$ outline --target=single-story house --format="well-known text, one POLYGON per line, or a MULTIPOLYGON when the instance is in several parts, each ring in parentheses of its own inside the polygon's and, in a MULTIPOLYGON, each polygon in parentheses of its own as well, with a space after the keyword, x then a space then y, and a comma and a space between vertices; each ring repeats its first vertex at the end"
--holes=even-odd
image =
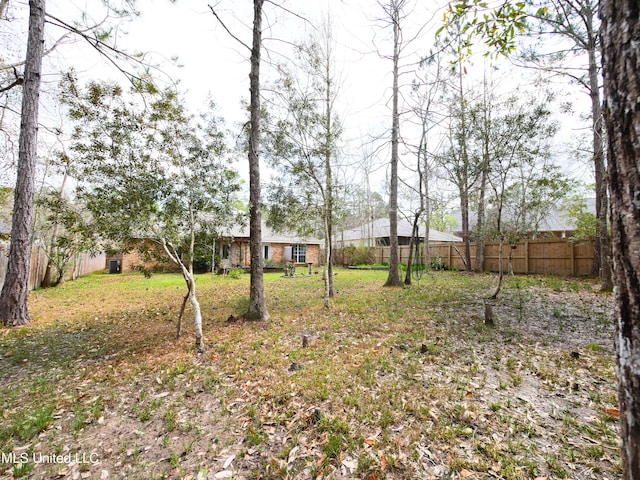
MULTIPOLYGON (((390 243, 390 219, 386 217, 369 222, 353 229, 345 230, 337 233, 335 238, 336 246, 339 248, 351 246, 388 246, 390 243)), ((409 245, 411 239, 413 228, 412 223, 403 218, 398 218, 398 225, 397 232, 399 245, 409 245)), ((429 243, 438 242, 459 242, 463 240, 459 237, 432 229, 429 229, 429 243)), ((424 225, 419 226, 419 237, 424 238, 426 229, 424 225)))
MULTIPOLYGON (((276 232, 263 222, 261 230, 262 252, 262 258, 265 266, 274 265, 281 265, 290 261, 297 264, 308 264, 319 265, 321 239, 300 236, 290 232, 276 232)), ((233 227, 223 234, 218 241, 218 251, 222 264, 228 267, 250 267, 250 242, 249 225, 243 227, 239 226, 233 227)))
POLYGON ((169 260, 160 244, 149 239, 135 239, 130 241, 128 247, 125 251, 111 253, 106 256, 106 267, 110 273, 130 272, 143 269, 152 271, 175 272, 179 271, 179 267, 169 260))
MULTIPOLYGON (((530 238, 533 239, 540 237, 570 238, 576 228, 574 220, 570 218, 566 210, 561 204, 549 210, 540 220, 535 231, 530 233, 530 238)), ((594 215, 596 212, 595 198, 584 198, 585 211, 594 215)), ((477 212, 469 211, 469 227, 472 232, 477 223, 477 212)), ((457 221, 458 228, 462 226, 460 210, 450 213, 457 221)), ((505 208, 503 212, 503 218, 509 219, 509 209, 505 208)), ((462 235, 462 230, 454 232, 457 235, 462 235)))
MULTIPOLYGON (((262 257, 265 265, 281 266, 286 262, 292 261, 297 264, 308 264, 319 265, 321 239, 307 238, 287 232, 277 233, 263 223, 262 228, 262 257)), ((143 268, 155 271, 179 271, 178 267, 166 258, 159 243, 148 240, 134 240, 135 244, 125 252, 120 252, 107 256, 105 267, 112 273, 128 272, 143 268), (150 256, 144 254, 145 250, 156 254, 150 256)), ((249 226, 242 227, 236 226, 221 234, 216 243, 216 250, 221 263, 216 268, 250 267, 250 243, 249 226)))

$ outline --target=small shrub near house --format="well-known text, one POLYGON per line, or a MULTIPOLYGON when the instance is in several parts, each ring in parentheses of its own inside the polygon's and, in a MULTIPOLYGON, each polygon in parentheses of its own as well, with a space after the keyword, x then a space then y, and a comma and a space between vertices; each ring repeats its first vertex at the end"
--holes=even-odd
POLYGON ((359 247, 353 246, 342 248, 342 254, 344 259, 344 263, 350 265, 373 265, 376 260, 373 248, 363 246, 359 247))

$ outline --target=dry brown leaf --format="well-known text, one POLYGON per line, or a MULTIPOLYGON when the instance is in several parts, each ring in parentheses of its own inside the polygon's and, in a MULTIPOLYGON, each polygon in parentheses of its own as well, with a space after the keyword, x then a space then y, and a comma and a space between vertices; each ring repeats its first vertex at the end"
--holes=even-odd
POLYGON ((372 438, 367 438, 363 441, 367 444, 370 445, 374 445, 376 442, 376 440, 372 438))
POLYGON ((382 454, 380 459, 381 469, 383 471, 385 470, 387 466, 387 462, 386 458, 384 454, 382 454))
POLYGON ((477 414, 468 410, 465 410, 461 416, 461 420, 465 421, 471 419, 475 419, 477 416, 477 414))
POLYGON ((214 475, 214 479, 223 479, 232 478, 233 476, 233 471, 229 470, 224 470, 219 472, 214 475))
POLYGON ((225 461, 222 468, 225 470, 230 466, 234 459, 235 459, 236 455, 230 455, 225 461))
POLYGON ((65 466, 65 467, 58 471, 58 476, 63 477, 67 476, 70 472, 70 468, 69 466, 65 466))
POLYGON ((474 475, 474 474, 475 473, 465 469, 462 469, 460 473, 460 477, 462 478, 466 478, 470 477, 474 475))
POLYGON ((299 446, 297 445, 294 447, 293 447, 289 453, 287 460, 287 463, 290 464, 294 462, 296 458, 297 453, 299 450, 299 446))
POLYGON ((350 473, 355 471, 356 470, 358 466, 358 462, 356 460, 350 459, 346 459, 341 462, 343 466, 347 468, 350 472, 350 473))
POLYGON ((618 416, 620 415, 620 410, 617 408, 608 408, 607 407, 606 412, 611 415, 618 416))

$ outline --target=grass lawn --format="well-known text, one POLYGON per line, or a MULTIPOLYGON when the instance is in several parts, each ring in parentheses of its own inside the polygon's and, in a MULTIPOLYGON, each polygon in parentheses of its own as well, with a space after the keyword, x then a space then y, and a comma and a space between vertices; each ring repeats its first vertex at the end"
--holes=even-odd
POLYGON ((200 356, 195 351, 191 310, 186 311, 182 338, 175 340, 176 318, 186 289, 180 275, 93 275, 30 295, 31 326, 0 330, 0 445, 2 478, 191 479, 339 479, 614 479, 620 477, 615 368, 612 335, 612 296, 598 292, 594 282, 534 276, 509 277, 494 309, 495 327, 484 326, 484 300, 495 287, 496 276, 443 272, 428 274, 410 288, 382 288, 387 272, 338 269, 333 309, 323 310, 321 277, 283 278, 278 272, 264 275, 270 321, 262 324, 227 320, 244 312, 248 303, 249 278, 197 276, 197 289, 202 306, 207 352, 200 356))

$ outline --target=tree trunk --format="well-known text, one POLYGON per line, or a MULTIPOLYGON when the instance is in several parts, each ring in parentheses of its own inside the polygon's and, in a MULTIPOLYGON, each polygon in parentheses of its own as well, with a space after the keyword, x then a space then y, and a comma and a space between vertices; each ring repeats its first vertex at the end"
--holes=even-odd
POLYGON ((469 203, 468 192, 464 189, 460 189, 461 218, 462 237, 464 245, 464 255, 465 271, 471 271, 470 241, 469 212, 469 203))
POLYGON ((325 108, 326 112, 325 119, 326 123, 325 128, 325 224, 326 247, 325 245, 326 258, 325 260, 326 286, 326 293, 325 307, 329 309, 330 303, 329 299, 335 296, 333 272, 333 261, 334 257, 333 242, 333 181, 331 160, 333 151, 333 130, 332 99, 333 93, 332 89, 331 62, 331 40, 329 26, 327 24, 326 47, 325 96, 325 108))
POLYGON ((598 222, 596 241, 596 247, 594 255, 594 274, 599 275, 602 289, 608 291, 613 289, 611 266, 610 261, 608 223, 608 197, 606 175, 606 168, 603 143, 603 123, 596 53, 595 38, 591 43, 588 52, 589 62, 590 93, 592 108, 593 140, 596 199, 596 215, 598 222))
MULTIPOLYGON (((57 244, 60 218, 56 214, 55 222, 51 236, 47 255, 48 259, 43 278, 41 283, 41 287, 49 287, 57 285, 61 282, 61 278, 65 277, 63 272, 61 277, 58 271, 58 278, 54 284, 53 275, 53 270, 56 266, 57 244)), ((68 177, 68 164, 64 171, 63 177, 58 196, 58 199, 61 204, 64 200, 64 194, 68 177)), ((64 273, 65 267, 64 261, 63 264, 62 270, 64 273)))
POLYGON ((54 227, 50 241, 49 248, 45 270, 40 286, 44 288, 48 288, 55 285, 53 278, 54 260, 55 250, 56 246, 55 239, 57 237, 58 225, 54 225, 54 227))
POLYGON ((463 70, 459 64, 458 69, 458 76, 460 100, 461 132, 460 144, 463 167, 459 184, 460 188, 461 215, 462 225, 462 236, 465 248, 464 258, 465 270, 469 272, 472 270, 471 264, 470 245, 469 199, 471 186, 470 183, 469 173, 472 168, 468 152, 469 132, 467 128, 466 104, 464 95, 463 82, 463 70))
MULTIPOLYGON (((179 266, 183 275, 187 288, 187 293, 183 301, 178 321, 177 336, 179 339, 184 310, 186 305, 187 297, 190 301, 194 312, 195 332, 195 342, 199 353, 204 353, 204 339, 202 331, 202 318, 200 306, 196 293, 196 286, 192 271, 192 264, 186 265, 181 260, 174 247, 169 244, 163 237, 160 241, 165 252, 173 263, 179 266)), ((189 253, 193 256, 193 250, 189 253)))
POLYGON ((426 217, 425 226, 425 231, 423 247, 423 260, 425 269, 431 269, 431 258, 429 242, 430 233, 431 207, 430 193, 429 188, 428 174, 429 173, 425 172, 425 219, 426 217))
POLYGON ((615 336, 619 393, 621 433, 621 454, 624 480, 640 480, 640 102, 640 48, 638 42, 640 35, 640 9, 636 0, 602 0, 601 5, 606 129, 608 141, 608 172, 611 201, 613 268, 616 287, 615 336))
POLYGON ((398 224, 398 187, 399 139, 399 112, 398 108, 399 94, 399 88, 398 84, 399 70, 400 42, 400 12, 396 0, 392 0, 391 13, 394 37, 393 70, 392 115, 391 162, 390 196, 389 205, 390 233, 390 247, 389 270, 388 277, 384 285, 387 286, 398 286, 402 285, 399 274, 399 260, 397 226, 398 224))
MULTIPOLYGON (((409 249, 409 253, 407 263, 407 267, 405 275, 404 284, 408 286, 412 284, 411 276, 412 272, 413 258, 413 251, 416 246, 416 241, 419 237, 419 220, 422 213, 422 208, 415 214, 412 229, 412 235, 410 240, 409 249)), ((418 243, 418 249, 419 247, 419 241, 418 243)))
POLYGON ((485 164, 481 176, 481 181, 479 194, 477 218, 476 229, 476 247, 474 271, 481 274, 484 270, 484 262, 485 258, 484 254, 485 244, 484 222, 485 210, 485 197, 488 173, 488 153, 485 151, 485 164))
POLYGON ((260 97, 260 75, 262 7, 264 0, 254 0, 253 38, 250 63, 250 128, 249 151, 248 155, 249 163, 250 203, 249 207, 250 217, 250 297, 248 310, 244 317, 249 320, 268 320, 269 316, 267 311, 264 290, 263 268, 262 261, 261 220, 261 203, 260 168, 259 161, 261 108, 260 97))
POLYGON ((503 265, 504 261, 504 253, 503 255, 504 243, 503 236, 504 235, 500 234, 499 249, 499 256, 498 260, 499 266, 498 279, 498 283, 494 292, 490 298, 495 300, 499 294, 501 290, 502 285, 504 276, 504 269, 503 265))
POLYGON ((497 215, 497 221, 496 225, 499 236, 499 270, 498 283, 495 291, 490 298, 492 299, 496 299, 500 292, 502 286, 504 274, 504 256, 503 252, 504 246, 504 235, 502 231, 502 224, 501 226, 503 204, 504 186, 504 178, 502 184, 502 192, 500 196, 497 215))
POLYGON ((0 0, 0 19, 4 18, 4 16, 9 0, 0 0))
POLYGON ((199 353, 203 353, 205 349, 204 344, 204 339, 202 331, 202 318, 200 305, 197 299, 195 282, 192 274, 183 270, 188 287, 188 294, 194 312, 195 330, 195 339, 196 347, 199 353))
POLYGON ((333 276, 330 267, 331 263, 332 252, 331 241, 329 233, 329 221, 325 210, 325 217, 324 221, 325 229, 325 256, 324 281, 324 293, 323 297, 324 301, 324 309, 330 309, 331 287, 332 283, 331 278, 333 276))
POLYGON ((0 298, 0 318, 5 326, 25 325, 30 322, 27 305, 31 254, 31 244, 34 190, 35 186, 35 170, 37 154, 38 108, 44 38, 45 0, 29 0, 30 11, 27 50, 24 77, 17 180, 16 184, 9 256, 7 271, 0 298))

